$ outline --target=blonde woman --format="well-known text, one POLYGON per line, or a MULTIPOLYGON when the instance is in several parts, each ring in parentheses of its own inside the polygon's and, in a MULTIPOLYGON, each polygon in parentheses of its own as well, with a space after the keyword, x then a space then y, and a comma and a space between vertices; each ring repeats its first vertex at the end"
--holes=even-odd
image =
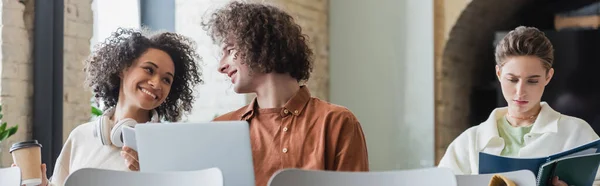
MULTIPOLYGON (((495 55, 496 59, 496 75, 501 85, 502 93, 509 106, 493 110, 488 119, 484 122, 465 131, 450 144, 438 167, 444 167, 452 169, 456 174, 478 174, 478 152, 484 152, 497 155, 515 157, 538 157, 550 155, 582 145, 595 140, 599 138, 587 122, 581 119, 561 114, 553 109, 545 102, 540 101, 545 87, 550 82, 554 74, 553 63, 553 46, 544 33, 535 28, 521 26, 510 32, 503 38, 496 47, 495 55)), ((556 177, 551 181, 555 185, 567 185, 556 177)))

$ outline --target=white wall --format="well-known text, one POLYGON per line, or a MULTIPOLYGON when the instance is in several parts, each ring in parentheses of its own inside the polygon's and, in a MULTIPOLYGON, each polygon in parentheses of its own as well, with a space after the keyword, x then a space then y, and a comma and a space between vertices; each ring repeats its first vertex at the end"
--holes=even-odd
POLYGON ((195 91, 196 99, 193 105, 192 113, 183 119, 184 121, 195 122, 210 121, 215 117, 240 108, 246 104, 246 97, 242 94, 238 94, 233 91, 232 83, 226 77, 226 75, 221 74, 217 71, 219 62, 218 53, 220 48, 214 44, 210 38, 201 26, 202 18, 210 15, 216 8, 224 6, 229 0, 175 0, 175 28, 176 32, 192 38, 196 43, 198 47, 198 53, 204 59, 201 65, 203 76, 204 84, 198 86, 195 91))
POLYGON ((348 107, 360 120, 366 136, 372 170, 409 169, 434 166, 434 113, 433 0, 330 0, 330 101, 348 107))
POLYGON ((121 27, 126 28, 140 28, 140 19, 139 0, 94 0, 92 3, 94 29, 93 27, 93 34, 91 44, 92 48, 97 42, 102 42, 114 32, 117 28, 121 27))

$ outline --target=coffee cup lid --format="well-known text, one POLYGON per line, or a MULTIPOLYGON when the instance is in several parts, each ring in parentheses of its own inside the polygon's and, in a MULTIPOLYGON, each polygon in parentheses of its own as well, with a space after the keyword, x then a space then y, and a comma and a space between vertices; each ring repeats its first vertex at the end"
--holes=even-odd
POLYGON ((24 148, 35 147, 40 147, 41 149, 42 145, 36 140, 28 140, 30 141, 26 141, 15 143, 13 144, 9 150, 9 153, 11 153, 16 150, 24 148))

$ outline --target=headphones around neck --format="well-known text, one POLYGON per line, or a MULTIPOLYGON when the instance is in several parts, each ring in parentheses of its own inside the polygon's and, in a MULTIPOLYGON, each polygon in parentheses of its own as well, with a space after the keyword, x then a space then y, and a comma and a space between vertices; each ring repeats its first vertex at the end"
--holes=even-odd
MULTIPOLYGON (((119 148, 123 146, 122 133, 122 127, 129 127, 134 128, 138 123, 133 119, 129 118, 125 118, 116 122, 112 128, 112 130, 110 127, 113 121, 109 118, 114 115, 114 108, 109 108, 98 120, 94 130, 94 136, 98 138, 102 145, 113 145, 119 148)), ((159 122, 159 118, 158 114, 155 110, 151 110, 151 121, 149 122, 155 123, 159 122)))

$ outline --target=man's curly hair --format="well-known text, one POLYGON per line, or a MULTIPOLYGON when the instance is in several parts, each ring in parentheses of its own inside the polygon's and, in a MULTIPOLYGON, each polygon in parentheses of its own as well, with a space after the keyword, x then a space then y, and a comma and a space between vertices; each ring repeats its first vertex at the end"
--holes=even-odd
POLYGON ((243 64, 247 64, 251 71, 257 71, 263 73, 277 72, 278 73, 288 73, 299 82, 304 80, 308 80, 313 67, 313 53, 307 44, 307 36, 303 34, 300 26, 294 22, 294 18, 287 13, 273 6, 259 3, 235 2, 231 2, 225 7, 216 11, 210 15, 209 19, 202 22, 203 27, 212 39, 216 45, 232 44, 243 64))
POLYGON ((84 70, 86 73, 86 83, 92 90, 96 98, 103 100, 106 108, 114 107, 117 103, 119 95, 119 89, 121 80, 120 75, 124 69, 130 67, 137 58, 138 58, 150 48, 158 49, 167 53, 171 58, 174 63, 175 71, 174 78, 171 86, 171 90, 164 103, 159 106, 156 110, 163 120, 172 122, 180 120, 183 110, 187 113, 191 111, 194 98, 193 93, 195 84, 203 83, 201 69, 197 63, 202 60, 196 52, 195 43, 190 39, 186 37, 175 33, 165 32, 150 34, 145 31, 119 28, 101 44, 97 45, 98 49, 87 59, 84 70))

